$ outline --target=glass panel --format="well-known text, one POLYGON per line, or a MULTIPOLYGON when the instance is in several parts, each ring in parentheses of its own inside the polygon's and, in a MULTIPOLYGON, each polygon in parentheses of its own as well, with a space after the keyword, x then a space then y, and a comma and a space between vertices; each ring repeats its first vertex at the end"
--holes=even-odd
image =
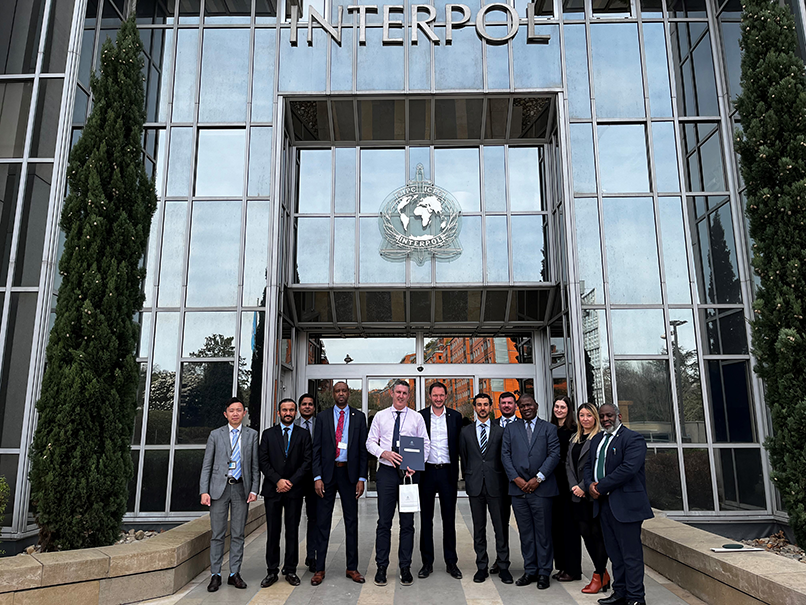
MULTIPOLYGON (((333 41, 330 42, 331 50, 331 68, 330 72, 331 86, 331 90, 336 91, 352 91, 353 87, 353 34, 352 29, 342 29, 342 41, 340 45, 333 41)), ((333 6, 332 10, 334 14, 337 8, 333 6)))
MULTIPOLYGON (((452 45, 434 45, 435 74, 436 90, 472 89, 477 90, 482 88, 482 42, 473 27, 464 27, 452 30, 452 45)), ((442 28, 438 28, 440 38, 444 40, 444 32, 442 28)), ((425 41, 419 43, 426 45, 425 41)))
MULTIPOLYGON (((145 403, 145 391, 147 375, 147 363, 143 362, 138 364, 138 382, 136 396, 136 409, 132 440, 131 444, 136 446, 141 444, 142 438, 142 428, 145 403)), ((135 469, 135 480, 137 471, 135 469)))
POLYGON ((589 73, 588 71, 586 34, 584 25, 568 25, 564 27, 566 62, 566 75, 568 90, 569 113, 571 118, 587 118, 591 117, 589 73))
POLYGON ((361 200, 360 207, 362 212, 374 213, 378 212, 384 199, 392 192, 405 184, 405 149, 361 149, 360 196, 361 200))
POLYGON ((185 327, 183 339, 182 357, 228 357, 234 355, 234 350, 233 346, 235 330, 236 316, 235 312, 205 312, 201 313, 186 313, 185 318, 185 327))
POLYGON ((130 513, 135 511, 135 505, 136 497, 140 450, 131 450, 133 473, 128 483, 127 488, 128 494, 126 512, 130 513))
POLYGON ((719 116, 714 69, 710 43, 710 37, 705 23, 672 23, 671 30, 675 69, 677 70, 678 106, 681 116, 719 116))
POLYGON ((290 30, 285 29, 281 30, 280 54, 279 91, 325 91, 326 83, 326 68, 327 34, 320 28, 313 28, 313 45, 307 44, 307 29, 301 28, 298 31, 298 43, 295 47, 290 45, 290 30))
POLYGON ((740 283, 738 277, 736 248, 734 239, 730 205, 726 204, 709 216, 710 237, 710 252, 708 258, 713 282, 709 284, 709 299, 719 303, 742 303, 740 283))
POLYGON ((330 218, 298 218, 297 222, 296 259, 296 269, 295 282, 300 283, 328 283, 329 279, 330 233, 330 218))
POLYGON ((36 158, 47 158, 54 157, 61 103, 63 83, 63 79, 42 79, 40 83, 31 144, 30 156, 36 158))
POLYGON ((298 212, 303 213, 322 213, 329 214, 331 210, 331 172, 332 155, 330 149, 324 150, 300 150, 298 212))
POLYGON ((149 393, 148 414, 145 444, 170 444, 175 387, 176 371, 177 342, 179 335, 179 313, 158 313, 157 319, 151 381, 149 393))
POLYGON ((251 15, 251 2, 248 0, 207 0, 205 3, 205 23, 242 24, 249 24, 251 15))
POLYGON ((9 494, 4 516, 0 520, 0 526, 5 527, 11 527, 13 523, 14 511, 14 505, 17 483, 18 454, 2 454, 0 457, 0 476, 4 476, 8 484, 9 494))
POLYGON ((163 232, 160 277, 159 298, 159 307, 179 307, 182 292, 183 272, 185 253, 185 229, 187 217, 187 202, 166 202, 164 206, 165 210, 165 219, 163 232))
POLYGON ((662 309, 612 309, 611 315, 613 351, 615 355, 656 355, 665 353, 665 342, 666 334, 662 309))
POLYGON ((505 161, 504 156, 505 154, 504 147, 494 146, 483 146, 484 166, 484 188, 485 208, 488 212, 493 211, 506 211, 506 206, 505 161))
POLYGON ((437 262, 436 269, 436 281, 443 283, 476 283, 482 281, 482 249, 481 216, 465 216, 462 220, 459 241, 462 248, 461 256, 450 262, 437 262))
POLYGON ((509 283, 509 259, 507 242, 509 240, 507 232, 507 217, 503 216, 486 216, 486 241, 487 245, 486 254, 486 276, 488 282, 492 282, 509 283))
POLYGON ((727 189, 724 172, 721 139, 718 132, 714 129, 714 134, 702 143, 699 150, 699 154, 702 165, 702 177, 703 189, 706 191, 723 191, 727 189))
POLYGON ((169 450, 146 450, 144 454, 144 460, 140 498, 140 512, 163 512, 166 507, 166 500, 169 454, 169 450))
POLYGON ((335 153, 335 209, 336 213, 354 213, 356 209, 356 197, 355 193, 356 177, 356 151, 352 148, 336 148, 335 153))
POLYGON ((434 153, 435 160, 435 184, 445 189, 454 195, 463 212, 476 212, 480 210, 480 181, 479 148, 463 149, 451 148, 453 149, 436 149, 434 153))
POLYGON ((436 98, 435 103, 435 130, 436 138, 440 140, 471 139, 478 139, 482 134, 483 99, 452 99, 436 98))
POLYGON ((431 45, 424 43, 416 45, 409 45, 409 53, 408 57, 409 65, 408 73, 409 87, 412 90, 430 90, 431 86, 431 45))
POLYGON ((396 291, 373 291, 360 293, 359 298, 362 319, 365 323, 374 322, 378 323, 397 322, 401 323, 405 321, 405 296, 403 291, 398 290, 396 291))
POLYGON ((174 14, 174 2, 171 0, 138 0, 136 8, 137 21, 138 25, 145 24, 165 24, 169 22, 174 14))
POLYGON ((241 215, 241 202, 194 202, 191 225, 190 248, 188 264, 187 293, 187 306, 235 306, 238 292, 238 270, 241 215))
MULTIPOLYGON (((177 444, 205 444, 211 430, 224 424, 223 405, 232 394, 234 362, 230 361, 221 362, 204 362, 182 363, 182 381, 180 393, 177 444)), ((234 357, 234 351, 230 343, 229 357, 234 357)))
POLYGON ((550 35, 550 40, 548 44, 529 44, 525 42, 527 35, 527 26, 521 26, 513 46, 514 79, 516 89, 521 88, 541 89, 562 87, 562 79, 559 36, 559 27, 555 25, 536 25, 534 31, 537 36, 550 35))
POLYGON ((380 250, 382 243, 382 237, 378 227, 378 219, 374 218, 360 218, 360 260, 359 267, 360 273, 359 282, 364 283, 401 283, 405 281, 405 264, 387 261, 380 256, 380 250))
POLYGON ((755 421, 749 382, 749 369, 747 361, 732 362, 728 361, 708 360, 707 364, 708 376, 707 384, 710 396, 713 418, 712 429, 714 433, 713 438, 715 442, 748 443, 757 441, 755 421))
POLYGON ((272 205, 268 202, 258 202, 249 202, 247 209, 246 240, 244 254, 243 303, 246 306, 260 305, 265 304, 265 290, 267 282, 267 269, 269 226, 269 217, 272 205))
POLYGON ((738 20, 731 22, 725 20, 725 13, 720 19, 720 23, 721 37, 728 81, 728 86, 731 97, 731 101, 735 101, 738 95, 742 92, 741 79, 741 51, 740 47, 741 29, 741 24, 738 20))
POLYGON ((33 82, 0 82, 0 139, 0 158, 11 158, 16 157, 23 158, 25 139, 31 99, 33 88, 33 82))
MULTIPOLYGON (((508 122, 510 111, 510 100, 505 98, 491 98, 487 100, 487 109, 485 121, 485 128, 484 137, 487 139, 503 139, 507 137, 508 127, 508 122)), ((518 110, 523 110, 520 106, 518 110)), ((513 124, 513 131, 515 129, 513 124)))
POLYGON ((646 485, 651 507, 663 510, 683 510, 682 493, 679 465, 678 453, 676 449, 660 448, 651 448, 647 451, 645 465, 646 485))
POLYGON ((255 51, 252 80, 253 84, 252 95, 252 122, 273 122, 274 82, 274 71, 276 50, 274 29, 255 29, 255 51))
POLYGON ((562 4, 563 20, 580 20, 585 18, 585 4, 584 0, 562 0, 562 4))
POLYGON ((766 509, 766 501, 761 459, 761 455, 759 449, 717 449, 715 453, 715 459, 719 509, 725 511, 760 510, 766 509))
POLYGON ((585 364, 587 400, 594 403, 598 406, 608 402, 612 403, 612 381, 609 360, 609 351, 607 335, 607 328, 604 310, 582 309, 582 329, 585 364))
POLYGON ((531 354, 532 343, 530 337, 523 335, 516 335, 508 337, 479 337, 443 336, 426 338, 424 355, 425 363, 448 364, 465 364, 470 363, 487 364, 532 363, 531 354))
POLYGON ((596 113, 599 118, 618 118, 641 117, 645 115, 643 86, 636 24, 630 23, 592 24, 590 28, 592 55, 594 90, 596 105, 596 113))
POLYGON ((271 196, 271 180, 273 168, 272 159, 272 127, 251 128, 250 136, 249 159, 248 196, 271 196))
POLYGON ((669 303, 691 303, 691 297, 690 282, 681 202, 679 198, 659 198, 659 209, 667 297, 669 303))
POLYGON ((593 198, 580 198, 575 200, 575 208, 577 239, 577 252, 579 267, 581 300, 583 304, 591 304, 604 303, 604 295, 602 271, 602 263, 597 200, 593 198))
POLYGON ((536 211, 543 210, 542 202, 541 173, 538 147, 510 147, 508 157, 509 177, 510 207, 511 211, 536 211))
POLYGON ((663 23, 644 23, 643 28, 646 62, 646 68, 650 102, 650 114, 654 117, 672 117, 669 75, 667 57, 665 32, 663 23))
POLYGON ((596 192, 596 178, 594 165, 592 131, 590 124, 570 124, 573 183, 573 190, 577 193, 591 193, 596 192))
POLYGON ((670 16, 676 17, 705 18, 706 16, 706 4, 704 0, 668 0, 668 11, 670 16))
MULTIPOLYGON (((472 404, 473 397, 475 393, 473 389, 473 378, 427 378, 425 384, 425 391, 427 399, 424 403, 423 407, 428 407, 432 404, 428 396, 428 390, 431 384, 439 382, 446 386, 446 398, 444 403, 445 407, 459 411, 468 422, 474 421, 474 414, 472 404)), ((482 392, 491 393, 488 391, 479 390, 482 392)))
POLYGON ((170 197, 186 197, 189 193, 191 177, 191 165, 193 149, 193 133, 191 128, 172 128, 170 132, 171 137, 168 166, 167 190, 166 194, 170 197))
POLYGON ((671 333, 672 357, 675 370, 674 385, 677 395, 681 432, 681 442, 686 443, 707 443, 702 394, 702 390, 696 341, 694 336, 693 315, 692 310, 683 310, 669 309, 671 333))
POLYGON ((171 491, 171 511, 175 512, 196 511, 206 510, 206 507, 202 506, 198 494, 198 478, 201 474, 202 465, 205 451, 201 449, 195 450, 175 450, 174 457, 173 484, 171 491))
POLYGON ((630 0, 593 0, 591 7, 592 14, 596 17, 600 18, 611 17, 630 17, 630 0))
POLYGON ((599 125, 597 129, 599 144, 599 152, 600 176, 603 193, 638 192, 646 192, 650 190, 648 173, 647 150, 645 127, 641 125, 599 125))
POLYGON ((43 263, 43 252, 45 243, 50 191, 50 186, 52 178, 52 165, 48 164, 36 165, 29 165, 23 209, 19 229, 19 236, 15 272, 12 284, 16 286, 25 286, 34 287, 38 286, 43 263))
MULTIPOLYGON (((431 109, 432 105, 430 99, 409 99, 409 116, 408 121, 409 135, 410 139, 420 141, 418 140, 427 141, 432 137, 432 114, 431 109)), ((416 168, 416 164, 410 165, 410 169, 416 168)), ((431 164, 426 158, 424 165, 431 164)), ((425 152, 429 151, 426 147, 425 152)))
POLYGON ((34 340, 34 323, 36 315, 37 293, 18 293, 11 293, 3 366, 2 379, 0 385, 0 448, 21 448, 21 432, 25 415, 25 404, 31 356, 34 340))
POLYGON ((356 227, 355 218, 335 218, 335 230, 336 244, 334 247, 334 283, 351 284, 355 283, 355 231, 356 227))
POLYGON ((263 362, 265 319, 265 313, 261 311, 247 312, 242 314, 239 357, 238 362, 238 395, 247 406, 249 422, 251 427, 260 430, 262 401, 261 397, 263 362))
POLYGON ((746 324, 742 310, 724 313, 724 310, 720 310, 719 327, 719 331, 721 342, 721 352, 726 355, 733 354, 748 354, 748 349, 746 324))
POLYGON ((174 90, 172 103, 173 107, 172 120, 176 122, 193 122, 195 107, 195 89, 198 55, 199 33, 198 29, 180 29, 177 35, 177 49, 176 53, 174 90))
POLYGON ((513 265, 513 280, 517 282, 528 281, 538 282, 543 281, 549 281, 549 276, 547 264, 548 260, 545 237, 545 215, 519 215, 512 217, 511 229, 512 233, 513 265))
POLYGON ((199 103, 199 122, 243 122, 246 118, 246 113, 248 86, 248 47, 250 42, 248 29, 205 29, 202 54, 201 85, 199 103))
POLYGON ((42 14, 44 9, 45 0, 27 0, 26 1, 6 4, 4 12, 6 14, 0 36, 4 41, 3 47, 0 51, 0 74, 29 74, 35 72, 37 54, 41 29, 42 14))
POLYGON ((480 317, 481 297, 481 291, 454 291, 447 290, 436 292, 435 305, 435 321, 448 323, 459 322, 478 322, 480 317))
POLYGON ((643 435, 648 442, 675 442, 675 433, 668 360, 658 360, 628 361, 616 360, 615 367, 618 401, 624 424, 643 435))
POLYGON ((651 198, 604 198, 604 223, 610 297, 612 303, 661 303, 658 257, 655 234, 654 215, 651 198))
POLYGON ((210 197, 214 196, 231 197, 243 195, 245 130, 237 130, 199 130, 198 137, 198 153, 196 169, 195 195, 210 197))
POLYGON ((357 139, 355 118, 353 101, 343 101, 333 100, 331 102, 333 122, 333 135, 336 141, 354 141, 357 139))
POLYGON ((359 44, 357 56, 357 90, 402 90, 404 86, 404 48, 403 44, 385 45, 382 42, 383 29, 379 28, 367 28, 366 33, 366 45, 359 44))
POLYGON ((683 449, 683 456, 685 468, 687 493, 689 510, 694 511, 714 511, 713 489, 711 479, 711 467, 707 449, 683 449))
POLYGON ((321 357, 317 358, 316 363, 321 364, 338 365, 348 363, 415 363, 416 338, 394 337, 384 337, 382 338, 346 338, 333 339, 327 338, 319 339, 322 346, 321 357))
POLYGON ((652 127, 654 160, 655 164, 655 177, 657 191, 666 192, 679 192, 680 188, 676 142, 673 122, 653 122, 652 127))
MULTIPOLYGON (((509 51, 508 44, 502 44, 498 45, 486 44, 485 46, 487 62, 487 85, 489 89, 510 89, 509 63, 509 51)), ((489 26, 488 31, 492 36, 500 38, 505 36, 508 28, 499 26, 489 26)), ((496 11, 493 11, 487 14, 492 15, 496 11)))

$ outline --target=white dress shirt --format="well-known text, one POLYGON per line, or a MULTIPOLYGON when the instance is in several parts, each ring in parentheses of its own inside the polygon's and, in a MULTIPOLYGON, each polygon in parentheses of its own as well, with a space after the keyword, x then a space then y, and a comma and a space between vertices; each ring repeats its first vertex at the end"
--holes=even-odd
MULTIPOLYGON (((395 422, 394 405, 390 407, 380 411, 373 418, 366 445, 368 452, 377 458, 382 465, 393 466, 389 461, 381 458, 381 454, 385 451, 393 451, 393 435, 395 422)), ((430 451, 430 442, 423 417, 417 412, 406 407, 401 411, 399 428, 400 436, 409 436, 422 437, 424 441, 424 457, 427 461, 430 451)))
POLYGON ((443 413, 437 416, 432 407, 430 411, 431 417, 431 444, 430 453, 426 461, 431 464, 446 464, 450 463, 450 459, 448 443, 447 418, 447 411, 443 408, 443 413))

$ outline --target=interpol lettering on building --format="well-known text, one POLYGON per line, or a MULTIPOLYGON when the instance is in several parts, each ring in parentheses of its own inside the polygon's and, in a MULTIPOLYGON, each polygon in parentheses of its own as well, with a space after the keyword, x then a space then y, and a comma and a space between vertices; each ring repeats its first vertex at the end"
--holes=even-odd
MULTIPOLYGON (((411 6, 411 19, 409 24, 404 23, 403 18, 405 9, 404 5, 383 5, 383 36, 382 43, 386 45, 403 44, 405 40, 405 30, 410 29, 410 44, 419 44, 421 33, 430 43, 439 45, 441 41, 434 28, 437 15, 437 9, 431 5, 417 4, 411 6)), ((474 24, 478 37, 492 44, 502 44, 515 37, 519 30, 520 18, 516 9, 508 4, 500 3, 492 3, 484 6, 478 11, 474 24), (487 14, 493 11, 507 13, 507 33, 502 36, 492 36, 487 29, 487 14)), ((313 27, 316 22, 337 44, 341 45, 344 6, 340 4, 337 8, 336 23, 328 22, 314 7, 308 7, 309 15, 307 26, 307 44, 313 46, 313 27)), ((470 25, 472 12, 468 5, 456 3, 445 5, 445 45, 451 45, 453 31, 470 25)), ((358 14, 359 44, 366 44, 367 13, 378 13, 379 5, 348 5, 347 12, 358 14)), ((535 33, 535 3, 529 3, 526 10, 527 30, 527 43, 547 44, 550 40, 550 35, 539 35, 535 33)), ((298 42, 299 16, 299 5, 291 4, 290 44, 295 47, 298 42)))

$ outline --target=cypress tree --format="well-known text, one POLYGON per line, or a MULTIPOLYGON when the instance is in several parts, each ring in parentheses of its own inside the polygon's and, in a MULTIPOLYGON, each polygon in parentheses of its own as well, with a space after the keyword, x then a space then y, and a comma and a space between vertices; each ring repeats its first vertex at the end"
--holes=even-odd
POLYGON ((47 348, 41 397, 37 404, 38 422, 31 450, 32 497, 40 530, 40 542, 45 550, 82 548, 111 544, 118 536, 127 501, 127 485, 133 471, 130 449, 136 403, 137 369, 134 357, 139 328, 133 319, 145 300, 140 286, 145 274, 142 263, 156 202, 154 185, 144 170, 141 140, 145 120, 142 47, 133 16, 121 26, 115 45, 107 39, 101 52, 101 76, 91 78, 94 106, 81 137, 72 150, 67 173, 69 189, 60 222, 67 239, 59 266, 62 279, 56 309, 56 317, 47 348))
POLYGON ((760 280, 754 304, 753 348, 757 361, 756 370, 765 384, 765 398, 772 418, 772 434, 765 443, 770 455, 773 480, 783 498, 797 542, 806 546, 806 371, 804 305, 806 298, 806 274, 803 269, 806 252, 806 82, 803 62, 796 56, 797 40, 794 20, 787 8, 769 0, 746 0, 742 20, 742 93, 737 101, 742 131, 736 136, 742 174, 745 181, 750 234, 754 241, 752 265, 760 280))

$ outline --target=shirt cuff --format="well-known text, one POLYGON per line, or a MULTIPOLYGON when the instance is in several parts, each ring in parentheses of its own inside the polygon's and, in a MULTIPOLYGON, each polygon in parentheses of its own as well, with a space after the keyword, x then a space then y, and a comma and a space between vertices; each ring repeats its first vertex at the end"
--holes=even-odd
POLYGON ((542 472, 538 472, 537 475, 537 477, 540 482, 544 482, 545 481, 545 477, 542 472))
POLYGON ((321 476, 316 476, 315 478, 314 476, 314 481, 318 481, 321 480, 321 476))
POLYGON ((250 492, 250 494, 248 495, 252 496, 256 496, 258 495, 254 492, 250 492))
POLYGON ((359 478, 359 481, 362 482, 366 482, 367 480, 368 479, 361 477, 363 478, 359 478))

